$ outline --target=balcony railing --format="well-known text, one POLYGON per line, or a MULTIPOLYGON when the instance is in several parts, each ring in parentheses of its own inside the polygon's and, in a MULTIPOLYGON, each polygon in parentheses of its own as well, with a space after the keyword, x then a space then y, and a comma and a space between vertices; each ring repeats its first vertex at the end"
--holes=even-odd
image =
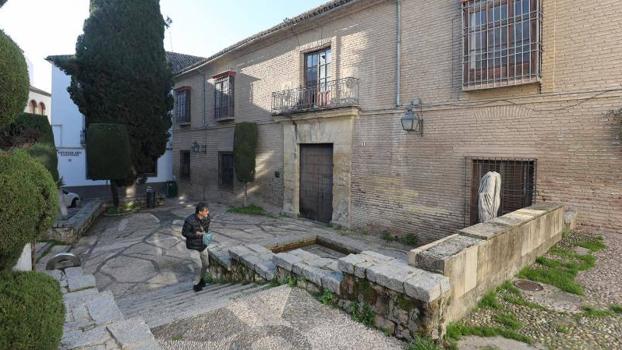
POLYGON ((330 81, 324 84, 296 88, 272 93, 272 114, 286 114, 333 108, 358 105, 359 89, 359 80, 355 78, 349 77, 338 80, 330 81))

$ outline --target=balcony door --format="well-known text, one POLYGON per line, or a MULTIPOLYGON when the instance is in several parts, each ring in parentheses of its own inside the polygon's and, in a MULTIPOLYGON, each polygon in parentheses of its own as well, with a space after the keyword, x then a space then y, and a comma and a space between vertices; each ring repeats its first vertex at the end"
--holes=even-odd
POLYGON ((305 54, 304 92, 303 101, 309 108, 325 106, 330 104, 330 90, 329 86, 330 78, 330 66, 332 57, 330 48, 326 48, 321 50, 316 51, 305 54))

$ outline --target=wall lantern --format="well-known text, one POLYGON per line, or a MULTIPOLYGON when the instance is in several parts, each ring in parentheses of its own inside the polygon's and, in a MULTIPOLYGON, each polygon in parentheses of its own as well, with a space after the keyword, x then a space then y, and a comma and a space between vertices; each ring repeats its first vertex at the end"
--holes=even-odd
POLYGON ((402 129, 409 132, 413 131, 421 136, 423 136, 422 104, 420 98, 416 98, 406 107, 406 111, 404 115, 401 119, 402 129))

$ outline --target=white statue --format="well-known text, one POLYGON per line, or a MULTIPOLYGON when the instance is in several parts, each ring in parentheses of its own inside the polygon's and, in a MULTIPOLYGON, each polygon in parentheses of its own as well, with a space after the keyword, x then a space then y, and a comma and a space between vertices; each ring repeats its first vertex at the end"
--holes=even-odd
POLYGON ((501 176, 498 172, 490 171, 483 176, 480 182, 478 203, 479 221, 483 223, 491 220, 497 217, 497 213, 500 205, 501 176))

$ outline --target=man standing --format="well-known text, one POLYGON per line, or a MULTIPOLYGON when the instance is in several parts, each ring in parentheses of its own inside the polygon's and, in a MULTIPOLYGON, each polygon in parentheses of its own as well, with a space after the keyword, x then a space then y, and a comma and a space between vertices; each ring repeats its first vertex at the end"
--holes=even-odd
POLYGON ((206 284, 203 277, 207 269, 209 263, 207 251, 203 239, 203 235, 207 234, 210 222, 209 211, 207 204, 203 202, 201 202, 196 205, 195 213, 188 216, 185 220, 182 231, 182 235, 186 238, 186 247, 192 250, 196 250, 200 252, 201 267, 198 271, 193 288, 195 292, 201 291, 206 284))

